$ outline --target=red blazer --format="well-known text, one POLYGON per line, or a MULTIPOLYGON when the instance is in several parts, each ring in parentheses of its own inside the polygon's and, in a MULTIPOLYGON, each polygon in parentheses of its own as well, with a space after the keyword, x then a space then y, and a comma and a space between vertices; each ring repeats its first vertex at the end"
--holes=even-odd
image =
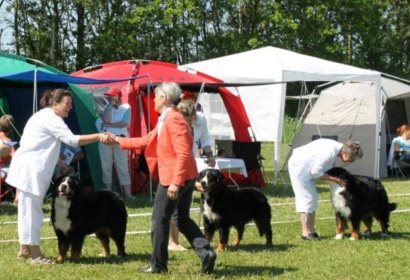
POLYGON ((183 117, 174 107, 167 115, 165 119, 159 137, 157 131, 157 126, 148 134, 142 137, 130 138, 120 138, 119 142, 121 149, 145 149, 145 156, 151 176, 155 179, 159 179, 161 185, 166 186, 173 184, 180 186, 184 186, 186 180, 197 178, 198 173, 195 159, 193 153, 193 138, 191 129, 183 117))

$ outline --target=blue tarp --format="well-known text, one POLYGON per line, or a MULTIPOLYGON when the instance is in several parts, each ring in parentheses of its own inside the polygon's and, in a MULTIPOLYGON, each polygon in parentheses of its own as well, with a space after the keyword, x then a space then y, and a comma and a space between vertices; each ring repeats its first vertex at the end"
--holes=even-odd
POLYGON ((55 74, 42 71, 38 70, 36 71, 32 70, 32 71, 21 72, 12 74, 0 75, 0 80, 4 80, 20 82, 33 82, 35 78, 35 72, 37 75, 36 79, 38 83, 44 82, 59 83, 84 84, 105 84, 133 80, 145 77, 146 76, 135 77, 131 77, 119 79, 94 79, 79 77, 75 77, 63 74, 55 74))

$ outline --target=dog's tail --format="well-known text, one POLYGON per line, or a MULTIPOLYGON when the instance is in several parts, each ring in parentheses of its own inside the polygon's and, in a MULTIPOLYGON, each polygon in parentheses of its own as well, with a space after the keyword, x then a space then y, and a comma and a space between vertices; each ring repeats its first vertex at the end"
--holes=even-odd
POLYGON ((395 203, 389 203, 388 206, 389 213, 390 212, 394 211, 397 207, 397 204, 395 203))

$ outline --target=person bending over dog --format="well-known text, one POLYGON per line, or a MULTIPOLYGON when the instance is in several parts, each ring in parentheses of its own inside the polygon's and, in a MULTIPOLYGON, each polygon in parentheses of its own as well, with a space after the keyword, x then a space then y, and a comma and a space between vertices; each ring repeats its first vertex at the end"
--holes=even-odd
POLYGON ((84 145, 105 140, 109 135, 101 134, 74 135, 62 119, 67 117, 72 107, 72 101, 71 92, 65 89, 56 89, 51 91, 46 91, 43 95, 41 101, 43 108, 32 116, 30 118, 26 124, 21 138, 20 145, 12 158, 7 177, 6 182, 12 186, 16 187, 19 192, 18 209, 18 233, 20 246, 17 257, 20 259, 32 258, 29 261, 33 264, 52 264, 56 262, 45 257, 40 250, 40 237, 44 214, 42 209, 44 197, 50 185, 54 169, 57 163, 59 156, 61 143, 65 143, 72 146, 84 145))
POLYGON ((321 138, 313 141, 303 146, 294 149, 292 154, 288 162, 288 170, 292 186, 295 196, 296 211, 300 214, 302 230, 302 234, 301 238, 304 240, 318 240, 319 237, 315 229, 315 214, 317 207, 317 193, 315 180, 319 178, 325 180, 333 182, 340 185, 344 185, 344 181, 339 178, 330 176, 324 172, 332 168, 338 156, 344 162, 351 162, 362 157, 362 151, 358 142, 348 141, 343 144, 334 140, 321 138))

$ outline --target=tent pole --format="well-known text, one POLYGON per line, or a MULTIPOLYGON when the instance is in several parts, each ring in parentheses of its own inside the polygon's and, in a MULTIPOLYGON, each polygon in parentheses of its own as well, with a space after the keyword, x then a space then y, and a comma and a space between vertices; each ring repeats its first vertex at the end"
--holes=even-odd
POLYGON ((379 177, 380 160, 381 130, 382 115, 381 114, 382 101, 381 92, 381 79, 379 75, 379 80, 375 81, 376 101, 376 115, 377 119, 376 124, 376 134, 375 153, 374 174, 374 178, 378 179, 379 177))
MULTIPOLYGON (((147 100, 148 98, 147 105, 148 103, 147 109, 148 117, 147 132, 149 133, 151 130, 151 121, 150 117, 151 113, 150 106, 150 97, 151 87, 151 83, 150 81, 147 85, 147 100)), ((150 199, 151 203, 153 199, 153 183, 152 178, 153 177, 149 176, 149 185, 150 199)))
POLYGON ((37 68, 34 69, 34 70, 33 93, 33 115, 37 110, 37 68))

